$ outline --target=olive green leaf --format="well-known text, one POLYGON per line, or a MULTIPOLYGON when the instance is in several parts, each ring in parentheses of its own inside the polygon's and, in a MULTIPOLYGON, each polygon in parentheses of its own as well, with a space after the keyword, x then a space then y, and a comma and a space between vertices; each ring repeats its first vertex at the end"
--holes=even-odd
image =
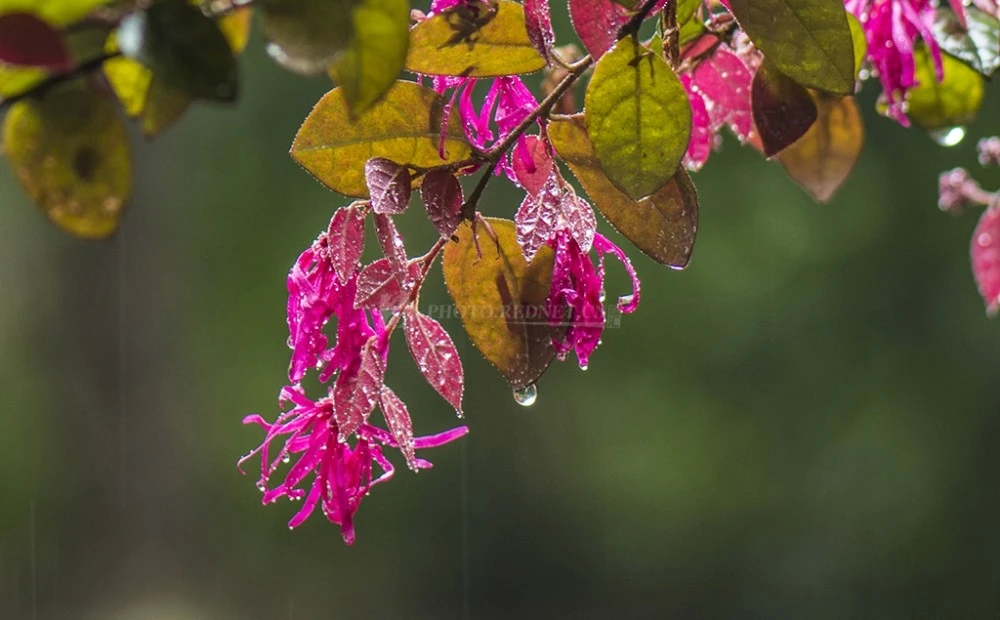
POLYGON ((3 147, 18 180, 37 207, 58 227, 77 237, 95 239, 107 237, 117 229, 125 203, 131 191, 131 158, 125 126, 112 100, 84 85, 78 83, 47 92, 45 98, 20 101, 11 107, 3 123, 3 147))
POLYGON ((864 129, 856 101, 853 97, 833 97, 821 94, 816 94, 817 120, 799 140, 779 153, 776 159, 782 165, 789 176, 818 202, 828 202, 847 178, 861 153, 864 141, 864 129))
POLYGON ((432 89, 407 81, 397 81, 382 100, 357 119, 352 118, 342 87, 328 93, 318 102, 297 133, 291 149, 291 156, 318 180, 331 189, 345 195, 364 198, 369 197, 365 179, 365 162, 374 157, 382 157, 404 165, 428 168, 462 160, 469 156, 470 150, 457 114, 450 116, 444 141, 445 159, 441 158, 438 148, 441 139, 443 116, 443 101, 432 89))
POLYGON ((611 225, 643 252, 659 263, 679 270, 688 264, 694 245, 698 224, 698 203, 695 188, 687 172, 681 167, 665 186, 648 197, 635 201, 615 187, 607 177, 595 155, 581 115, 555 120, 549 124, 548 134, 554 148, 579 181, 595 206, 611 225))
POLYGON ((915 76, 920 85, 908 91, 908 117, 918 126, 927 130, 933 130, 968 124, 974 120, 982 102, 984 91, 984 79, 981 74, 948 54, 942 54, 944 78, 939 84, 936 79, 933 60, 926 47, 921 43, 914 51, 916 70, 915 76))
POLYGON ((237 97, 239 77, 238 68, 232 48, 217 23, 185 0, 168 0, 154 4, 147 9, 132 13, 124 18, 117 32, 117 43, 123 55, 144 64, 165 85, 183 92, 194 98, 232 103, 237 97))
POLYGON ((469 222, 462 223, 457 232, 458 242, 446 244, 444 252, 443 269, 446 285, 459 311, 465 329, 475 347, 495 366, 514 389, 520 389, 532 384, 542 375, 557 354, 551 340, 564 328, 550 326, 545 313, 554 261, 554 252, 547 246, 542 247, 531 263, 526 262, 517 241, 514 223, 508 220, 487 219, 498 240, 494 242, 482 222, 477 226, 478 246, 469 222))
POLYGON ((361 0, 353 10, 352 15, 354 27, 348 47, 336 56, 330 68, 331 77, 342 87, 352 114, 358 116, 368 109, 385 94, 403 69, 409 43, 409 29, 410 9, 408 0, 361 0))
POLYGON ((502 0, 494 4, 477 0, 461 4, 423 21, 411 30, 409 53, 406 60, 406 69, 415 73, 475 77, 491 77, 532 72, 543 68, 546 62, 532 44, 527 32, 523 7, 518 3, 502 0))
MULTIPOLYGON (((148 139, 157 136, 180 118, 192 102, 192 97, 183 91, 166 85, 143 65, 129 58, 119 56, 105 61, 102 66, 104 74, 129 117, 139 119, 144 134, 148 139)), ((252 15, 251 9, 241 9, 225 15, 217 21, 234 54, 242 53, 249 39, 252 15)), ((118 49, 116 36, 112 33, 105 45, 105 51, 114 52, 118 49)))
POLYGON ((685 89, 675 74, 662 58, 630 38, 624 38, 600 59, 586 92, 585 103, 586 125, 596 156, 607 176, 617 187, 637 201, 661 188, 672 178, 687 148, 691 127, 691 109, 685 89))
POLYGON ((349 46, 354 25, 351 12, 356 4, 355 0, 258 0, 256 4, 261 15, 262 30, 269 41, 268 52, 282 66, 292 71, 306 75, 326 72, 337 54, 349 46))
POLYGON ((780 71, 801 85, 841 95, 852 94, 855 86, 854 53, 851 32, 842 0, 731 0, 732 11, 740 25, 753 42, 780 71))

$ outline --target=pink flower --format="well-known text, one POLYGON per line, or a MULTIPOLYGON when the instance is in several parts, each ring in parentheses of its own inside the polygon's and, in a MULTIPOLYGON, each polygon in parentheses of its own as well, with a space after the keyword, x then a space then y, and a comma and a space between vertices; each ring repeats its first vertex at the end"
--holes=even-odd
MULTIPOLYGON (((434 76, 433 87, 440 95, 452 88, 452 94, 446 106, 442 127, 441 148, 443 148, 446 129, 456 101, 462 127, 469 142, 480 150, 487 150, 493 143, 502 141, 530 116, 539 103, 518 76, 507 76, 494 79, 478 112, 472 99, 477 79, 446 76, 434 76), (493 132, 494 125, 498 131, 493 132)), ((533 166, 526 142, 526 137, 523 132, 518 138, 510 156, 501 160, 501 167, 511 181, 515 180, 512 163, 514 157, 518 158, 527 165, 533 166)))
POLYGON ((633 293, 618 300, 617 309, 624 313, 632 313, 638 308, 640 283, 630 261, 623 251, 602 235, 594 234, 593 249, 597 253, 598 263, 596 268, 588 253, 584 253, 568 229, 558 231, 550 243, 556 254, 546 313, 553 325, 567 320, 568 326, 564 336, 555 343, 560 361, 570 352, 574 350, 581 368, 587 368, 589 357, 599 344, 606 320, 604 306, 604 253, 614 254, 622 263, 632 280, 633 293))
POLYGON ((688 71, 681 74, 680 79, 687 92, 692 111, 692 128, 691 137, 684 161, 685 167, 691 170, 698 170, 703 166, 712 151, 721 145, 721 130, 725 127, 734 133, 742 143, 753 138, 753 125, 750 96, 751 84, 753 75, 739 54, 725 45, 718 44, 715 36, 706 36, 689 46, 682 56, 682 61, 692 62, 688 71), (699 58, 701 54, 706 54, 706 46, 711 53, 699 58))
POLYGON ((356 370, 360 362, 360 351, 371 336, 382 335, 384 329, 382 315, 354 307, 357 284, 357 272, 345 282, 340 281, 333 266, 328 250, 329 240, 324 232, 312 246, 302 253, 290 271, 287 280, 288 297, 287 320, 289 331, 288 346, 293 349, 288 378, 294 383, 300 382, 310 368, 324 369, 320 376, 321 381, 326 382, 339 370, 356 370), (322 331, 332 316, 337 316, 337 343, 332 349, 328 349, 328 339, 322 331))
MULTIPOLYGON (((398 445, 391 432, 367 423, 358 428, 353 448, 348 442, 339 440, 332 398, 324 398, 314 402, 306 397, 300 386, 282 388, 279 401, 283 407, 290 404, 291 408, 281 413, 273 424, 254 414, 244 418, 244 424, 257 424, 266 431, 262 444, 238 461, 240 465, 260 454, 261 474, 257 486, 263 493, 262 504, 272 503, 283 497, 304 503, 289 522, 290 529, 301 525, 319 505, 327 519, 340 526, 345 544, 352 544, 355 537, 353 518, 361 503, 372 487, 391 478, 395 470, 381 449, 386 446, 397 449, 398 445), (283 479, 277 486, 269 487, 269 479, 282 465, 293 461, 283 479), (271 442, 279 439, 284 443, 272 459, 271 442), (379 467, 382 473, 374 477, 373 464, 379 467)), ((441 446, 467 434, 468 428, 463 426, 434 436, 416 438, 413 445, 417 449, 441 446)), ((422 459, 414 459, 415 466, 422 469, 431 468, 431 463, 422 459)))
POLYGON ((881 99, 887 106, 886 114, 904 126, 909 126, 905 104, 907 91, 918 84, 915 78, 914 46, 919 38, 926 44, 934 61, 937 81, 943 80, 943 70, 940 47, 934 39, 932 29, 935 13, 935 4, 928 0, 846 0, 845 6, 860 22, 864 30, 868 46, 868 58, 872 64, 873 74, 877 76, 883 88, 881 99))

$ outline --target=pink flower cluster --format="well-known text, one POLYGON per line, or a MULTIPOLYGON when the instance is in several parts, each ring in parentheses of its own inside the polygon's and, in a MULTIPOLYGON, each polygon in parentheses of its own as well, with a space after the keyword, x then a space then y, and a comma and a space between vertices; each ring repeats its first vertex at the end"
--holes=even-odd
MULTIPOLYGON (((409 413, 403 403, 383 382, 389 347, 389 332, 380 311, 358 304, 358 266, 363 242, 364 208, 352 205, 338 210, 326 231, 302 253, 290 271, 287 282, 288 293, 287 318, 292 355, 289 370, 290 385, 282 389, 278 402, 284 410, 272 424, 256 413, 245 418, 243 423, 258 425, 266 432, 263 442, 240 460, 240 464, 259 456, 262 470, 257 484, 266 505, 284 497, 295 501, 304 500, 301 508, 288 524, 291 528, 301 525, 320 505, 327 519, 340 526, 345 543, 351 544, 355 538, 353 516, 371 487, 392 477, 395 470, 383 451, 385 447, 399 449, 411 470, 428 469, 432 464, 415 456, 415 450, 445 445, 469 432, 464 426, 433 436, 414 438, 409 413), (327 394, 316 401, 308 398, 300 382, 314 369, 327 394), (382 411, 387 430, 374 424, 369 417, 377 405, 382 411), (336 318, 336 337, 332 348, 324 331, 330 320, 336 318), (271 487, 271 477, 289 462, 282 480, 271 487), (377 477, 372 471, 375 465, 382 471, 377 477), (282 444, 275 451, 273 441, 282 444)), ((460 366, 455 380, 461 382, 460 366)), ((419 321, 433 321, 428 317, 420 317, 419 321)))

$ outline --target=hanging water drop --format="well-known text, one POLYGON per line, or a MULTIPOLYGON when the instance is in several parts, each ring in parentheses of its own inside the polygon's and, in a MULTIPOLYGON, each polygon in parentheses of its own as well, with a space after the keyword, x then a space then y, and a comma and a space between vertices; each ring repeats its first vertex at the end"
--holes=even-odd
POLYGON ((534 404, 537 399, 537 388, 535 384, 529 384, 528 386, 513 391, 513 397, 516 403, 524 407, 528 407, 534 404))
POLYGON ((953 147, 961 143, 965 137, 967 132, 965 127, 960 126, 951 127, 940 129, 929 132, 929 136, 938 144, 945 147, 953 147))
POLYGON ((581 363, 579 366, 580 370, 583 371, 587 371, 589 367, 588 364, 584 363, 581 363))

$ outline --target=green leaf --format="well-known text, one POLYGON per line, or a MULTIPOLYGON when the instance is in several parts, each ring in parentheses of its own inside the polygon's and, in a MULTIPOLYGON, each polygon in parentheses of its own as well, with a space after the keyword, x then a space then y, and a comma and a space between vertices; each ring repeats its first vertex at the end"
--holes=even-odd
POLYGON ((816 97, 817 120, 804 136, 778 154, 777 159, 790 177, 818 202, 828 202, 847 178, 860 155, 864 141, 864 131, 861 115, 853 97, 838 98, 818 93, 816 97))
POLYGON ((755 74, 751 85, 751 98, 753 119, 762 143, 765 156, 771 157, 793 143, 805 134, 817 118, 817 109, 812 97, 807 90, 780 72, 766 57, 755 74))
POLYGON ((384 98, 358 119, 352 119, 342 88, 335 89, 324 96, 306 119, 295 138, 291 151, 293 158, 324 185, 344 195, 367 198, 368 192, 365 180, 365 162, 374 157, 382 157, 404 165, 428 168, 462 160, 471 154, 456 113, 450 116, 444 143, 446 158, 442 159, 438 152, 443 116, 443 101, 432 89, 407 81, 397 81, 384 98))
POLYGON ((674 174, 686 150, 691 131, 691 109, 685 89, 670 67, 658 56, 629 37, 620 41, 600 59, 586 92, 585 107, 587 129, 597 157, 609 179, 620 189, 636 200, 651 194, 665 185, 674 174))
POLYGON ((124 55, 141 63, 151 70, 158 79, 168 86, 186 93, 194 98, 226 102, 235 101, 238 90, 239 73, 233 51, 217 23, 184 0, 169 0, 154 4, 144 11, 138 11, 125 17, 117 32, 118 45, 124 55))
POLYGON ((965 125, 973 121, 981 105, 984 92, 984 80, 981 74, 948 54, 942 54, 944 79, 940 84, 936 80, 933 61, 926 47, 921 43, 914 51, 916 70, 915 76, 920 85, 909 90, 907 116, 918 126, 927 130, 933 130, 965 125))
POLYGON ((477 226, 478 244, 474 241, 471 224, 465 221, 457 232, 458 242, 445 245, 443 264, 445 283, 459 311, 466 331, 475 347, 495 366, 514 389, 521 389, 534 383, 545 371, 556 355, 552 340, 563 328, 550 327, 545 314, 555 254, 549 246, 543 246, 531 263, 526 263, 517 241, 514 222, 489 218, 488 223, 497 236, 497 243, 492 239, 482 222, 477 226))
POLYGON ((362 0, 353 10, 354 31, 348 48, 336 56, 330 70, 331 76, 343 89, 353 115, 358 116, 373 105, 387 92, 403 69, 409 43, 409 4, 407 0, 362 0))
POLYGON ((695 188, 687 172, 681 167, 665 186, 647 198, 635 201, 615 187, 604 173, 588 136, 582 114, 553 121, 548 126, 548 135, 554 148, 579 181, 594 205, 604 216, 611 225, 643 252, 659 263, 679 270, 688 264, 694 245, 698 223, 698 203, 695 188))
POLYGON ((290 70, 307 75, 325 72, 332 63, 337 53, 347 48, 350 42, 354 24, 354 20, 348 18, 355 4, 355 0, 258 0, 258 4, 263 32, 269 41, 268 52, 278 63, 290 70))
POLYGON ((962 26, 952 11, 944 8, 938 8, 934 25, 934 35, 941 48, 988 78, 1000 68, 1000 19, 980 10, 974 6, 966 7, 968 31, 962 26))
POLYGON ((116 230, 131 188, 131 158, 125 126, 112 100, 80 83, 47 92, 44 98, 21 101, 11 107, 3 123, 3 147, 18 180, 34 203, 56 226, 78 237, 96 239, 107 237, 116 230))
MULTIPOLYGON (((192 103, 191 96, 180 90, 166 85, 142 64, 122 56, 106 60, 101 67, 104 74, 129 117, 139 119, 145 137, 152 138, 158 135, 179 119, 192 103)), ((218 24, 234 53, 240 53, 246 46, 249 36, 252 13, 249 9, 241 9, 219 19, 218 24)), ((116 36, 112 33, 105 45, 105 51, 112 52, 118 50, 116 36)))
POLYGON ((740 25, 757 47, 780 71, 801 85, 841 95, 853 94, 855 83, 853 41, 842 0, 731 0, 732 11, 740 25))
POLYGON ((533 72, 545 67, 546 61, 533 46, 527 34, 524 11, 522 5, 506 0, 500 0, 495 7, 479 0, 467 4, 461 4, 421 22, 410 31, 410 46, 405 69, 420 74, 477 77, 490 77, 533 72))

